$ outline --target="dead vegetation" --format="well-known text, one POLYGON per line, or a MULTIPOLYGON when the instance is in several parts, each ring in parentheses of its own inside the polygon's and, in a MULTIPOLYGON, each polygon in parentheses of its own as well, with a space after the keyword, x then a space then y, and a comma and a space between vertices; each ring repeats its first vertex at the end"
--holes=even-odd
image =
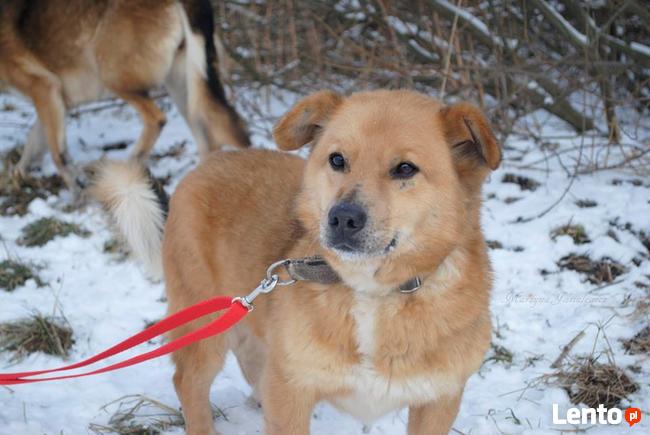
MULTIPOLYGON (((236 0, 214 1, 224 47, 231 58, 230 66, 236 73, 233 81, 275 86, 301 93, 330 86, 344 90, 372 87, 411 87, 457 100, 466 99, 479 102, 502 131, 513 130, 516 119, 541 109, 554 114, 580 133, 600 127, 595 118, 605 119, 605 144, 622 142, 621 125, 616 113, 625 107, 639 125, 647 110, 648 54, 648 27, 644 24, 650 17, 642 2, 637 0, 583 3, 574 0, 517 2, 491 2, 487 5, 476 1, 386 1, 364 0, 335 3, 317 0, 246 2, 236 0), (571 98, 581 91, 591 97, 581 102, 571 98)), ((649 152, 639 146, 623 159, 638 159, 649 152)), ((641 135, 639 129, 624 132, 641 135)))
POLYGON ((570 254, 561 258, 557 263, 560 269, 576 271, 586 276, 588 281, 593 284, 599 285, 605 283, 610 283, 627 271, 623 265, 608 257, 604 257, 599 260, 593 260, 584 254, 570 254))
POLYGON ((21 155, 20 150, 19 152, 19 147, 15 147, 10 149, 2 155, 2 162, 4 171, 8 173, 10 168, 11 168, 19 162, 21 155))
POLYGON ((122 242, 119 239, 113 238, 105 241, 103 247, 103 252, 112 256, 114 260, 118 262, 122 262, 127 260, 129 256, 129 252, 127 246, 122 242))
POLYGON ((617 230, 626 232, 631 234, 637 238, 647 251, 643 254, 647 257, 650 257, 650 235, 643 230, 637 229, 630 222, 622 223, 618 217, 609 222, 610 226, 617 229, 617 230))
POLYGON ((22 236, 17 240, 17 244, 29 247, 42 246, 58 236, 64 237, 73 234, 86 238, 91 234, 89 231, 77 224, 63 221, 53 217, 48 217, 39 219, 29 224, 22 228, 22 236))
POLYGON ((74 342, 72 329, 65 318, 59 318, 47 317, 40 314, 34 314, 27 318, 0 324, 0 351, 13 351, 12 361, 19 361, 28 355, 37 352, 63 357, 67 357, 74 342))
POLYGON ((551 235, 552 240, 556 240, 559 236, 568 236, 572 239, 575 244, 585 244, 591 242, 583 225, 578 224, 574 224, 568 223, 568 224, 560 226, 552 230, 551 235))
POLYGON ((607 408, 617 407, 625 400, 629 401, 629 396, 641 388, 627 372, 616 364, 613 350, 606 332, 608 325, 616 316, 612 316, 603 323, 592 324, 588 327, 596 327, 596 333, 590 354, 577 356, 569 355, 573 348, 586 334, 586 329, 582 330, 570 341, 564 346, 558 358, 552 363, 551 368, 556 369, 552 373, 540 376, 528 385, 543 384, 563 388, 567 393, 572 403, 576 405, 583 404, 596 409, 601 403, 607 408), (605 346, 602 350, 596 351, 600 344, 605 346))
POLYGON ((520 175, 512 174, 513 173, 508 173, 503 175, 502 182, 505 183, 509 183, 518 185, 522 191, 535 191, 539 187, 540 183, 535 180, 531 178, 520 175))
POLYGON ((503 346, 492 342, 490 351, 487 357, 484 361, 483 364, 490 362, 499 363, 503 364, 508 367, 512 365, 513 361, 514 355, 510 350, 503 346))
POLYGON ((177 159, 183 155, 186 151, 187 146, 187 142, 188 141, 184 140, 176 143, 167 150, 163 152, 156 152, 151 154, 150 159, 154 161, 158 161, 167 158, 172 158, 177 159))
POLYGON ((38 177, 27 176, 19 180, 10 175, 10 169, 20 159, 20 152, 15 148, 5 153, 2 158, 5 170, 0 173, 0 215, 7 216, 17 215, 22 216, 26 214, 30 203, 37 198, 45 199, 53 195, 57 195, 64 186, 61 178, 57 175, 38 177))
POLYGON ((598 206, 598 204, 596 201, 589 199, 579 199, 575 201, 576 205, 581 208, 592 208, 598 206))
POLYGON ((627 353, 632 354, 650 354, 650 326, 646 326, 645 328, 640 331, 630 339, 621 340, 624 347, 627 353))
POLYGON ((503 201, 506 204, 511 204, 519 201, 523 198, 519 197, 507 196, 509 197, 504 198, 503 201))
MULTIPOLYGON (((141 395, 129 395, 118 399, 102 407, 105 411, 113 405, 117 405, 117 409, 106 424, 91 423, 89 429, 94 433, 99 435, 108 434, 131 435, 158 435, 165 431, 175 428, 184 426, 184 420, 181 412, 177 409, 164 404, 154 399, 141 395)), ((227 419, 225 415, 220 409, 213 407, 213 413, 215 418, 227 419)))
POLYGON ((503 249, 504 247, 502 243, 496 240, 486 240, 486 245, 487 243, 488 248, 494 250, 503 249))
POLYGON ((43 284, 35 271, 33 267, 26 263, 17 260, 7 259, 0 262, 0 288, 10 292, 23 285, 30 279, 34 279, 39 286, 43 284))
POLYGON ((545 377, 546 382, 554 386, 561 387, 567 392, 572 403, 577 404, 584 404, 590 407, 597 408, 601 403, 607 408, 616 407, 631 394, 637 391, 639 387, 624 371, 612 362, 601 363, 592 357, 579 357, 574 359, 557 371, 545 377))

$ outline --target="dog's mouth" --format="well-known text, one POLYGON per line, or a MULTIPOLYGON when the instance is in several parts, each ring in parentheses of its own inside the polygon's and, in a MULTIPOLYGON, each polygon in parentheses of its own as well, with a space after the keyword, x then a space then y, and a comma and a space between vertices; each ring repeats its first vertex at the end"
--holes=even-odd
POLYGON ((396 236, 392 238, 388 245, 384 248, 384 255, 389 253, 393 251, 397 246, 398 241, 397 234, 396 236))
POLYGON ((389 242, 389 243, 378 249, 368 249, 361 244, 357 243, 351 243, 346 241, 335 244, 328 244, 327 247, 333 251, 342 261, 360 261, 371 258, 381 257, 389 254, 395 250, 398 245, 398 235, 395 235, 389 242))

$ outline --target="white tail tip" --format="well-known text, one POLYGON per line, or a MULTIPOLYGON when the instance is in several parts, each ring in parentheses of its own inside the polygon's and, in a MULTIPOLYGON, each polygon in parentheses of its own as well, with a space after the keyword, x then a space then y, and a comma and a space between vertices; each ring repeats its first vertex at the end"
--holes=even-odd
POLYGON ((97 170, 91 190, 91 195, 104 205, 111 216, 121 236, 126 242, 131 250, 134 257, 141 262, 152 279, 162 280, 162 263, 161 250, 162 236, 165 219, 165 214, 152 187, 150 179, 145 169, 139 164, 132 162, 119 162, 109 161, 98 164, 97 170))

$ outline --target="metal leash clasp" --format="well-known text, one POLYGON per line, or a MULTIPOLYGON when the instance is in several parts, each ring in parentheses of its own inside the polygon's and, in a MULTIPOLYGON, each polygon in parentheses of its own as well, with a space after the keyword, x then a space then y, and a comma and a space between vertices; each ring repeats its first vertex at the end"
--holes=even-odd
POLYGON ((269 293, 278 285, 282 286, 291 285, 297 281, 293 279, 285 280, 280 280, 279 275, 275 271, 278 267, 285 266, 285 267, 289 264, 290 260, 286 259, 271 264, 267 270, 266 276, 254 290, 244 297, 237 297, 233 298, 233 302, 237 301, 247 308, 249 312, 253 310, 253 301, 261 294, 269 293))

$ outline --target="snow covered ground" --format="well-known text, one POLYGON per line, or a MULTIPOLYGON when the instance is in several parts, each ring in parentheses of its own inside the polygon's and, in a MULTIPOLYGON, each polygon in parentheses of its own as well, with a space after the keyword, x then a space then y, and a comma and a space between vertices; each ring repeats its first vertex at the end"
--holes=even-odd
MULTIPOLYGON (((647 354, 626 354, 621 340, 629 339, 650 323, 650 247, 642 245, 640 231, 650 234, 650 180, 615 170, 577 177, 560 203, 541 217, 535 218, 562 196, 570 181, 556 154, 567 164, 590 139, 574 137, 550 120, 546 131, 557 136, 543 153, 524 136, 507 139, 504 165, 492 175, 484 190, 485 201, 483 224, 491 249, 495 280, 492 302, 495 351, 468 383, 454 430, 463 434, 553 434, 588 429, 590 434, 650 433, 650 360, 647 354), (540 376, 554 372, 550 366, 568 343, 584 329, 585 335, 575 344, 568 358, 610 350, 616 363, 640 386, 620 407, 637 406, 645 416, 632 430, 628 426, 552 425, 552 403, 558 403, 562 415, 572 405, 565 390, 539 381, 540 376), (559 268, 558 261, 570 254, 585 254, 595 261, 607 256, 625 266, 625 271, 610 283, 591 283, 585 274, 559 268), (590 242, 577 245, 569 235, 551 236, 554 229, 568 223, 582 225, 590 242), (502 182, 506 174, 528 177, 540 183, 535 190, 524 190, 519 184, 502 182), (584 208, 586 199, 596 203, 584 208)), ((75 343, 68 361, 76 361, 101 351, 164 315, 163 285, 148 282, 136 264, 104 251, 104 243, 112 238, 101 211, 94 205, 81 211, 65 212, 65 194, 32 201, 26 216, 0 216, 0 261, 11 257, 38 266, 42 287, 34 279, 10 293, 0 289, 0 323, 15 320, 36 313, 65 316, 74 330, 75 343), (59 237, 41 247, 24 247, 15 243, 25 225, 48 215, 79 224, 93 233, 87 239, 77 236, 59 237)), ((90 424, 105 425, 124 396, 141 394, 178 410, 179 404, 171 384, 172 366, 168 357, 116 372, 78 380, 0 388, 0 434, 82 434, 91 432, 90 424)), ((112 107, 69 119, 68 141, 74 162, 88 162, 103 156, 124 159, 129 150, 102 152, 102 145, 134 141, 141 127, 133 111, 123 107, 112 107)), ((223 413, 217 424, 224 435, 261 433, 262 413, 245 400, 250 392, 234 359, 230 358, 212 389, 212 401, 223 413)), ((196 151, 185 124, 165 100, 170 120, 153 152, 159 155, 174 149, 181 151, 152 161, 154 175, 170 178, 168 192, 197 162, 196 151)), ((22 144, 35 113, 26 103, 0 95, 0 153, 22 144)), ((361 434, 362 425, 326 405, 319 405, 312 421, 313 434, 361 434)), ((31 370, 62 365, 63 359, 34 353, 19 363, 12 363, 10 351, 0 353, 0 372, 31 370)), ((385 417, 370 428, 370 434, 405 434, 406 410, 385 417)), ((270 146, 267 120, 253 121, 256 145, 270 146)), ((269 100, 268 111, 277 116, 293 101, 269 100)), ((137 350, 148 350, 161 343, 157 340, 137 350)), ((44 173, 54 171, 48 157, 44 173)), ((182 433, 180 428, 171 428, 165 433, 182 433)))

